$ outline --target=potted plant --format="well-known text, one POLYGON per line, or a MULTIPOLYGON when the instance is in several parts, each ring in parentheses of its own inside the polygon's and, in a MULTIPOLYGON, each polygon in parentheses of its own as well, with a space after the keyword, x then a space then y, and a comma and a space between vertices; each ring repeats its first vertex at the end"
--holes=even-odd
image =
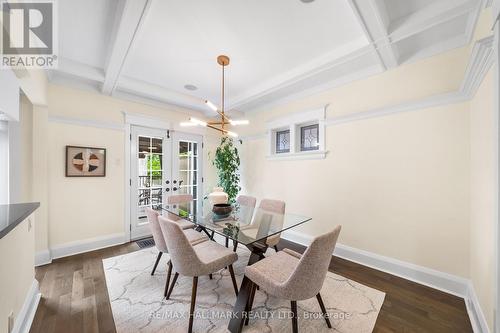
POLYGON ((228 196, 229 203, 234 203, 238 194, 241 189, 239 185, 240 179, 239 169, 240 163, 240 159, 237 148, 235 146, 232 138, 226 136, 222 136, 220 144, 216 150, 213 161, 213 165, 217 168, 218 182, 218 186, 222 187, 224 191, 228 196))

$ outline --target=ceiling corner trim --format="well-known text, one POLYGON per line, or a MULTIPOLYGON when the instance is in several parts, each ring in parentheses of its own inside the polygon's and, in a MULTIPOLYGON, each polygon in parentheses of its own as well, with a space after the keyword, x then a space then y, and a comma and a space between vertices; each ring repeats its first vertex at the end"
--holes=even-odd
POLYGON ((494 40, 493 36, 489 36, 478 41, 474 44, 468 64, 466 68, 465 76, 460 88, 460 92, 465 96, 472 98, 475 94, 487 73, 493 64, 494 60, 494 52, 493 48, 494 40))
POLYGON ((486 76, 494 61, 493 57, 494 53, 493 46, 494 42, 493 35, 477 41, 474 45, 461 86, 457 91, 430 96, 416 101, 412 101, 383 107, 371 110, 363 111, 343 116, 332 117, 327 119, 327 125, 337 125, 367 119, 395 114, 399 113, 426 109, 451 104, 461 103, 472 99, 486 76))

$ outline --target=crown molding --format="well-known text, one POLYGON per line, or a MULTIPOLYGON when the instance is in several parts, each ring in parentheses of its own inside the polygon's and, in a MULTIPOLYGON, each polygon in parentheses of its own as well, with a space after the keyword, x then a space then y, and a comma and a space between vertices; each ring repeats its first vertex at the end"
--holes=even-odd
POLYGON ((463 0, 455 2, 451 1, 433 4, 428 8, 405 18, 400 22, 398 27, 391 31, 391 22, 389 22, 387 9, 382 2, 374 0, 348 0, 370 44, 343 57, 337 64, 331 63, 329 68, 318 69, 314 75, 320 77, 336 66, 343 69, 344 73, 348 72, 355 79, 351 80, 331 74, 327 80, 327 75, 323 75, 323 82, 317 80, 311 84, 310 77, 299 78, 292 82, 287 82, 240 102, 232 104, 245 112, 258 112, 282 104, 305 97, 354 80, 359 80, 397 66, 404 63, 409 63, 441 53, 448 50, 464 46, 470 43, 479 15, 487 0, 463 0), (399 43, 412 37, 428 33, 432 28, 439 34, 439 27, 461 16, 467 16, 467 25, 464 33, 449 38, 438 43, 434 43, 422 48, 406 50, 399 43), (355 64, 355 60, 367 54, 371 55, 370 65, 360 66, 355 64), (310 87, 303 87, 308 83, 310 87), (378 72, 374 68, 379 67, 378 72))
POLYGON ((473 0, 458 0, 455 2, 449 2, 437 1, 431 4, 420 11, 391 23, 389 38, 392 43, 397 42, 439 25, 450 21, 458 17, 467 15, 478 16, 480 12, 480 2, 473 0))
MULTIPOLYGON (((399 113, 425 109, 464 102, 473 98, 484 79, 494 62, 494 52, 493 48, 494 42, 493 36, 490 36, 477 41, 473 47, 462 83, 460 87, 457 91, 435 95, 418 100, 382 107, 341 116, 329 117, 325 121, 326 126, 331 126, 378 117, 386 116, 399 113)), ((266 138, 266 132, 242 137, 243 140, 257 140, 266 138)))
POLYGON ((66 76, 70 76, 78 79, 82 79, 92 81, 98 83, 104 82, 105 77, 102 69, 91 66, 68 58, 60 57, 58 61, 58 67, 55 69, 48 70, 48 76, 50 82, 55 79, 53 78, 59 74, 66 76))
POLYGON ((205 105, 203 99, 182 93, 178 93, 162 87, 158 85, 145 82, 134 78, 126 77, 121 77, 114 91, 113 96, 125 95, 126 93, 130 98, 134 95, 143 99, 147 99, 167 105, 174 105, 196 111, 206 113, 208 108, 205 105))
POLYGON ((244 92, 230 100, 228 105, 228 109, 237 109, 249 101, 260 98, 268 94, 293 84, 311 77, 322 72, 346 63, 365 54, 370 50, 368 41, 365 37, 361 37, 353 41, 306 63, 298 66, 282 74, 272 78, 263 83, 244 92))
MULTIPOLYGON (((373 75, 379 74, 385 71, 377 61, 369 61, 364 67, 362 60, 359 63, 353 62, 350 65, 351 70, 345 70, 349 67, 337 68, 332 68, 331 71, 341 70, 347 72, 347 74, 324 83, 318 83, 310 85, 310 81, 297 82, 295 85, 290 86, 285 89, 276 92, 274 96, 272 94, 265 96, 265 100, 256 100, 250 101, 245 105, 238 106, 245 113, 258 113, 269 109, 275 107, 330 90, 354 81, 364 79, 373 75)), ((369 52, 365 54, 376 58, 376 54, 370 48, 366 48, 369 52)), ((321 72, 321 77, 326 77, 330 76, 330 71, 321 72)), ((313 76, 310 80, 315 80, 313 76)))
POLYGON ((469 99, 474 96, 481 83, 494 62, 494 52, 493 48, 494 40, 493 35, 476 41, 472 50, 463 81, 460 87, 460 93, 469 99))
POLYGON ((473 47, 462 83, 460 87, 457 91, 435 95, 422 99, 374 109, 355 113, 347 115, 328 118, 326 122, 327 125, 335 125, 377 117, 399 113, 425 109, 468 101, 474 97, 478 89, 492 65, 494 61, 493 56, 494 52, 493 47, 493 36, 490 36, 477 41, 473 47))
MULTIPOLYGON (((288 71, 238 95, 227 103, 230 109, 234 108, 246 112, 257 111, 311 95, 352 81, 361 79, 407 62, 415 61, 447 50, 465 45, 471 40, 481 9, 491 4, 491 0, 464 0, 437 2, 420 9, 400 20, 391 22, 389 12, 382 0, 349 0, 350 5, 365 34, 360 38, 288 71), (438 35, 440 26, 457 18, 468 15, 467 26, 464 32, 436 43, 428 39, 429 30, 433 28, 438 35), (411 40, 405 39, 414 36, 422 37, 425 41, 414 45, 411 40), (407 48, 399 41, 408 41, 413 47, 407 48), (425 31, 427 35, 418 35, 425 31)), ((127 60, 129 52, 147 17, 152 0, 123 0, 116 12, 105 68, 97 68, 63 58, 59 60, 59 68, 50 72, 50 81, 66 84, 71 81, 76 81, 79 88, 89 89, 114 96, 162 107, 177 106, 203 112, 208 117, 213 115, 204 107, 202 99, 186 94, 180 93, 149 83, 123 76, 122 69, 127 60), (62 81, 58 74, 65 77, 62 81)))

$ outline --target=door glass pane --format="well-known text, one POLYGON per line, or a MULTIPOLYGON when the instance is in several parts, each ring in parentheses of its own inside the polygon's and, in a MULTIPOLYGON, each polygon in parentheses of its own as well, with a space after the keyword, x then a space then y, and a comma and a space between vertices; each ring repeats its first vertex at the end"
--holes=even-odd
POLYGON ((188 155, 187 154, 189 150, 189 142, 180 141, 179 144, 179 156, 186 155, 188 155))
POLYGON ((161 187, 162 185, 162 171, 155 171, 151 177, 151 186, 154 187, 161 187))
POLYGON ((179 156, 179 170, 183 171, 184 170, 188 170, 188 164, 189 158, 188 160, 187 156, 179 156))
POLYGON ((155 209, 161 209, 162 201, 163 187, 163 138, 159 137, 142 136, 138 136, 137 143, 137 189, 138 193, 137 202, 137 215, 139 224, 147 223, 145 208, 148 207, 155 209))
POLYGON ((145 206, 149 206, 151 203, 150 199, 151 193, 152 192, 148 189, 141 189, 139 190, 138 191, 138 206, 142 207, 145 206))
POLYGON ((161 188, 159 188, 151 190, 151 203, 153 207, 154 210, 162 204, 162 192, 163 192, 161 188))
POLYGON ((197 171, 181 171, 183 170, 179 171, 179 179, 180 185, 181 187, 186 186, 197 185, 197 171))
POLYGON ((137 214, 138 224, 140 225, 147 222, 147 217, 145 211, 145 206, 142 206, 137 208, 137 214))
POLYGON ((197 168, 198 164, 198 158, 197 154, 198 148, 198 143, 189 141, 179 141, 179 152, 178 157, 179 163, 178 177, 179 183, 179 193, 184 194, 192 194, 195 199, 197 195, 196 190, 196 187, 192 187, 198 185, 198 172, 197 168))
POLYGON ((147 166, 148 170, 152 176, 154 176, 158 175, 158 172, 162 170, 162 163, 163 163, 162 159, 162 155, 158 154, 149 154, 147 160, 147 166))
POLYGON ((196 156, 198 155, 198 148, 197 150, 198 146, 197 148, 198 144, 194 142, 190 144, 192 144, 192 154, 196 156))
POLYGON ((179 169, 180 171, 197 170, 197 162, 198 158, 194 156, 182 155, 180 156, 179 157, 179 169))
POLYGON ((151 139, 150 137, 139 136, 138 141, 138 152, 141 153, 149 153, 150 149, 149 150, 151 139))
POLYGON ((197 186, 192 186, 191 189, 191 194, 193 195, 193 199, 195 200, 198 199, 197 196, 197 186))
POLYGON ((155 153, 162 153, 162 149, 163 141, 161 138, 152 138, 152 152, 155 153))

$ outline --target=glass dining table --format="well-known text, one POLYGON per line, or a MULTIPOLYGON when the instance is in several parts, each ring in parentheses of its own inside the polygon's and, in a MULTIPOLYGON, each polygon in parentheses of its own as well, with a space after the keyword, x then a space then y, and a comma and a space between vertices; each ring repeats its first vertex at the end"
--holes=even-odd
MULTIPOLYGON (((216 234, 225 237, 227 247, 228 240, 232 240, 235 248, 239 244, 243 245, 249 249, 251 254, 247 265, 251 265, 264 258, 268 248, 267 239, 311 220, 309 217, 288 213, 281 214, 255 207, 238 204, 234 204, 230 213, 221 216, 214 213, 208 200, 204 200, 201 210, 194 202, 175 204, 167 204, 162 206, 163 213, 170 214, 182 218, 195 224, 197 230, 204 233, 213 241, 216 234)), ((229 331, 234 333, 241 332, 247 313, 248 302, 250 297, 251 282, 245 275, 243 279, 228 327, 229 331)))

